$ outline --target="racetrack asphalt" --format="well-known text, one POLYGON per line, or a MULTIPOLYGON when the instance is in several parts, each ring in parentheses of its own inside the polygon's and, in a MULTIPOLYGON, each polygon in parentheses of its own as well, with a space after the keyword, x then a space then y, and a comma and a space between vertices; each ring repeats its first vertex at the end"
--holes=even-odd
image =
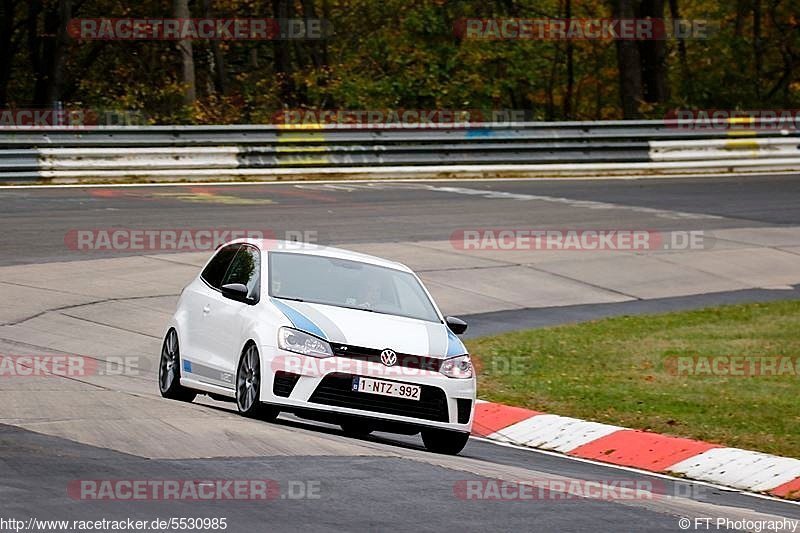
POLYGON ((73 229, 124 228, 205 228, 270 230, 279 236, 288 231, 313 231, 321 244, 376 243, 400 243, 422 241, 447 241, 455 231, 473 227, 554 229, 581 228, 679 230, 796 226, 800 220, 800 180, 798 176, 749 177, 622 180, 510 180, 412 182, 269 184, 259 185, 239 184, 145 187, 0 188, 0 224, 5 229, 0 236, 0 265, 24 264, 131 255, 125 252, 78 253, 64 246, 65 233, 73 229), (532 196, 518 199, 503 194, 532 196))
POLYGON ((577 531, 679 531, 679 517, 749 519, 800 518, 800 506, 681 480, 670 480, 553 455, 506 447, 473 439, 459 458, 438 456, 422 451, 418 437, 379 435, 361 440, 344 437, 336 428, 286 417, 275 424, 238 418, 231 405, 203 399, 190 406, 158 398, 154 372, 163 321, 177 294, 207 254, 133 253, 129 251, 75 251, 64 242, 70 230, 108 228, 217 228, 315 232, 317 241, 396 257, 418 270, 440 300, 471 320, 473 335, 612 315, 698 307, 711 304, 796 297, 800 274, 800 178, 791 176, 623 181, 504 181, 235 185, 212 186, 31 188, 1 190, 0 288, 4 293, 0 331, 0 353, 77 353, 99 358, 121 354, 143 357, 137 375, 0 379, 0 517, 56 519, 227 517, 230 531, 339 529, 353 531, 394 529, 483 531, 544 530, 577 531), (715 238, 715 247, 690 254, 601 257, 580 252, 564 257, 536 251, 509 258, 501 252, 467 257, 448 245, 455 230, 477 228, 704 230, 715 238), (66 494, 70 481, 82 479, 243 479, 276 479, 283 489, 290 481, 319 483, 319 498, 260 502, 75 501, 66 494), (542 480, 556 477, 580 480, 649 480, 664 488, 662 497, 631 501, 592 500, 476 501, 461 499, 454 487, 468 479, 542 480), (536 285, 517 299, 490 282, 505 272, 517 277, 542 276, 558 290, 550 293, 536 285), (656 283, 632 280, 625 261, 639 261, 647 276, 661 276, 656 283), (573 305, 556 305, 563 293, 573 305))

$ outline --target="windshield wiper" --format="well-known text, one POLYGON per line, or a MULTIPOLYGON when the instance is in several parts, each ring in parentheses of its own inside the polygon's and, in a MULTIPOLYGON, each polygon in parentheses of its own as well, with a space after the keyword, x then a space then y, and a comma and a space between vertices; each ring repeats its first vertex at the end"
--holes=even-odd
POLYGON ((359 307, 343 306, 342 307, 349 309, 357 310, 375 313, 376 311, 372 309, 359 307))
POLYGON ((360 307, 351 306, 339 304, 325 304, 327 305, 331 305, 337 307, 354 310, 365 311, 374 313, 378 313, 379 312, 372 309, 360 307))
POLYGON ((280 296, 276 296, 274 297, 279 299, 293 301, 304 303, 306 301, 300 298, 290 297, 280 296))
MULTIPOLYGON (((324 305, 343 308, 347 309, 363 311, 372 313, 381 314, 392 316, 405 316, 403 315, 399 315, 390 312, 380 311, 373 309, 360 307, 350 306, 334 303, 315 301, 311 301, 307 303, 324 305)), ((282 296, 272 296, 278 299, 306 303, 304 299, 292 297, 282 296)))

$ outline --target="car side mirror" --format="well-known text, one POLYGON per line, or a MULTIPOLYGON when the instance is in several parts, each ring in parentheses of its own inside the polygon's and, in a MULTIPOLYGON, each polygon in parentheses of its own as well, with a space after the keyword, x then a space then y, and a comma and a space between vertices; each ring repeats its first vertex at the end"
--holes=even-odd
POLYGON ((456 317, 446 317, 445 321, 449 329, 454 333, 458 335, 462 334, 468 329, 468 324, 464 321, 456 317))
POLYGON ((236 283, 223 285, 221 288, 222 295, 227 298, 245 303, 252 303, 252 300, 248 296, 248 288, 244 284, 236 283))

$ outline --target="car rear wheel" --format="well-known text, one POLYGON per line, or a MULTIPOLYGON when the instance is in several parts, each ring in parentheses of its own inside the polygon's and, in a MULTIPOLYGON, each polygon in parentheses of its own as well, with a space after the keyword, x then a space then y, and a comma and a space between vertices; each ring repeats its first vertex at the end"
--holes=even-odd
POLYGON ((242 415, 253 418, 258 418, 266 420, 274 420, 279 415, 279 410, 274 407, 265 405, 260 402, 260 392, 261 382, 260 359, 258 350, 254 344, 249 344, 243 352, 237 369, 236 388, 236 402, 238 410, 242 415))
POLYGON ((162 397, 175 400, 190 402, 194 400, 197 393, 180 385, 180 353, 178 337, 176 330, 170 329, 165 338, 163 343, 159 367, 159 386, 162 397))
POLYGON ((426 429, 421 432, 423 442, 427 450, 436 453, 455 455, 462 451, 468 440, 470 434, 460 432, 444 430, 426 429))

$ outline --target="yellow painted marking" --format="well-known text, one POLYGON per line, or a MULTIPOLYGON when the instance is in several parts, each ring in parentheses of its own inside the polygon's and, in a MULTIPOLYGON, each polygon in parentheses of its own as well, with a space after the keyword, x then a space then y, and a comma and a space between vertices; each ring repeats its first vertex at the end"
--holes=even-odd
POLYGON ((275 203, 270 199, 253 199, 224 195, 219 195, 208 193, 176 192, 174 193, 154 193, 153 196, 159 197, 170 198, 185 202, 194 203, 214 203, 228 205, 265 205, 275 203))
POLYGON ((731 117, 727 119, 729 124, 755 124, 755 117, 731 117))
POLYGON ((320 124, 311 123, 305 124, 293 124, 278 124, 278 129, 283 130, 322 130, 324 125, 320 124))
POLYGON ((276 153, 297 153, 320 152, 326 152, 328 147, 322 146, 280 146, 280 145, 276 147, 276 153))
POLYGON ((732 137, 736 136, 749 137, 755 137, 758 133, 757 131, 751 130, 732 130, 728 132, 728 135, 732 137))
POLYGON ((324 134, 318 133, 305 133, 307 134, 287 132, 278 134, 278 143, 299 143, 320 142, 324 142, 326 139, 324 134))
POLYGON ((759 150, 760 147, 757 141, 753 140, 742 139, 740 140, 733 140, 725 142, 725 150, 759 150))
POLYGON ((295 157, 286 158, 283 160, 279 159, 278 161, 279 165, 283 166, 288 165, 323 165, 330 164, 330 160, 327 156, 319 157, 310 156, 306 157, 298 156, 293 156, 295 157))

